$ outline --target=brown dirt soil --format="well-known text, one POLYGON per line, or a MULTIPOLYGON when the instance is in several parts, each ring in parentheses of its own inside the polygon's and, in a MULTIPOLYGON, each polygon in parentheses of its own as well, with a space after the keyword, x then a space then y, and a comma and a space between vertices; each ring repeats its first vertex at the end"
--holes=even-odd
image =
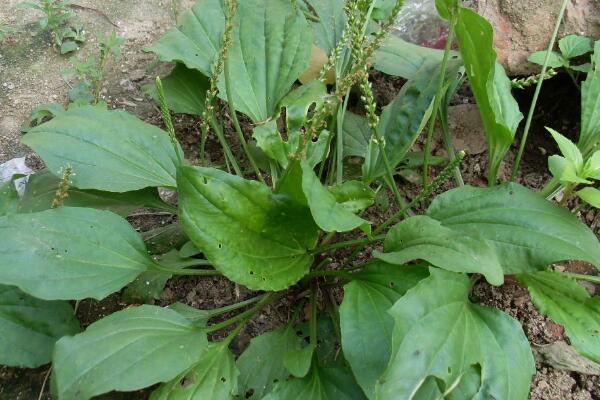
MULTIPOLYGON (((9 0, 0 3, 0 18, 18 28, 20 32, 0 45, 0 163, 17 156, 27 155, 30 166, 39 168, 41 164, 26 148, 19 144, 19 126, 36 105, 52 102, 64 102, 71 81, 60 74, 68 65, 66 57, 60 57, 50 45, 48 37, 40 33, 35 23, 36 13, 14 9, 20 0, 9 0)), ((92 0, 81 0, 76 3, 92 9, 77 9, 77 20, 90 32, 117 30, 127 38, 122 59, 112 65, 103 96, 111 107, 124 108, 151 123, 162 125, 157 108, 142 94, 141 87, 165 67, 157 68, 153 55, 143 52, 143 48, 160 36, 173 22, 171 2, 164 0, 145 0, 143 8, 136 0, 106 0, 100 3, 92 0)), ((567 79, 558 77, 546 84, 527 147, 519 180, 528 186, 537 189, 542 187, 549 177, 546 165, 546 156, 557 151, 542 126, 549 125, 574 138, 578 130, 578 93, 571 88, 567 79)), ((538 313, 525 290, 511 279, 504 286, 497 288, 478 282, 472 298, 485 305, 498 307, 521 321, 531 343, 543 344, 565 339, 563 329, 538 313)), ((221 278, 187 278, 171 279, 157 305, 167 305, 178 301, 203 309, 215 308, 251 297, 251 292, 221 278)), ((600 378, 556 369, 539 362, 530 395, 530 400, 600 400, 600 378)), ((49 367, 45 366, 34 370, 0 367, 0 400, 36 400, 49 367)), ((266 309, 252 321, 232 344, 234 351, 240 352, 252 337, 283 324, 293 310, 293 298, 286 298, 266 309)), ((128 306, 117 293, 102 301, 87 300, 80 302, 77 314, 84 327, 108 314, 128 306)), ((197 161, 199 120, 186 116, 177 116, 174 121, 178 136, 190 160, 197 161)), ((469 155, 460 167, 466 182, 478 186, 486 186, 485 169, 487 157, 484 152, 469 155)), ((401 79, 374 73, 373 78, 375 94, 380 107, 390 102, 403 84, 401 79)), ((146 231, 170 221, 144 213, 130 220, 141 231, 146 231)), ((462 123, 459 118, 455 128, 468 146, 481 140, 474 136, 473 123, 462 123)), ((111 393, 99 398, 107 400, 146 399, 150 390, 134 393, 111 393)), ((397 210, 393 207, 373 208, 365 217, 374 222, 382 221, 397 210)), ((600 230, 599 212, 587 210, 579 216, 598 234, 600 230)), ((468 106, 474 103, 468 89, 462 89, 453 106, 468 106)), ((419 192, 419 186, 401 181, 401 190, 409 200, 419 192)), ((75 55, 81 58, 96 52, 93 38, 75 55)), ((522 110, 526 111, 531 97, 531 90, 517 94, 522 110)), ((510 152, 501 175, 508 176, 518 141, 510 152)), ((209 143, 209 152, 216 155, 213 162, 220 163, 219 145, 214 140, 209 143)), ((579 272, 587 268, 578 264, 567 264, 564 268, 579 272)), ((434 144, 437 154, 445 154, 440 142, 437 138, 434 144)), ((359 255, 359 260, 367 259, 372 248, 368 247, 359 255)), ((179 0, 180 11, 190 5, 192 0, 179 0)), ((361 113, 361 106, 356 103, 350 108, 361 113)), ((40 398, 51 399, 46 390, 40 398)), ((340 302, 342 294, 335 291, 334 295, 340 302)), ((443 189, 451 188, 454 182, 448 182, 443 189)), ((232 143, 237 143, 230 129, 232 143)))

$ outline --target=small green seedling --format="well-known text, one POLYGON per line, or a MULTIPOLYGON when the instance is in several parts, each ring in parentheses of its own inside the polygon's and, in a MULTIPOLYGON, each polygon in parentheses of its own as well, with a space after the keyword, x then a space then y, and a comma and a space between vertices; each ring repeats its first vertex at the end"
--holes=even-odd
MULTIPOLYGON (((550 53, 550 57, 548 62, 548 66, 551 70, 558 68, 564 68, 565 70, 573 80, 576 86, 580 88, 575 73, 588 73, 591 69, 591 63, 573 64, 574 60, 589 53, 593 52, 593 40, 587 37, 578 35, 569 35, 559 40, 559 48, 560 52, 554 51, 550 53)), ((540 65, 544 65, 546 51, 539 51, 531 54, 527 59, 531 62, 540 65)))
POLYGON ((551 156, 548 161, 550 171, 565 187, 565 193, 561 202, 566 203, 570 196, 574 193, 587 203, 597 208, 600 208, 600 190, 588 185, 593 185, 595 180, 600 180, 600 150, 595 151, 585 162, 581 152, 577 146, 567 138, 551 128, 545 128, 551 133, 559 148, 563 156, 555 155, 551 156), (576 192, 574 192, 577 187, 582 185, 586 185, 586 187, 576 192))
POLYGON ((124 38, 120 37, 114 32, 110 34, 99 33, 97 37, 100 54, 99 60, 94 57, 89 57, 84 62, 73 56, 70 61, 72 67, 66 74, 73 75, 79 79, 69 92, 69 97, 72 102, 86 104, 97 104, 100 99, 100 94, 104 80, 107 66, 111 58, 119 59, 121 55, 121 50, 120 46, 124 43, 124 38))
POLYGON ((38 20, 40 26, 43 30, 51 32, 54 41, 61 54, 66 54, 78 50, 80 44, 85 41, 85 32, 81 26, 68 26, 69 21, 75 15, 71 9, 72 0, 39 0, 37 3, 31 2, 20 3, 19 7, 25 9, 32 9, 40 11, 45 15, 38 20))
POLYGON ((4 22, 0 20, 0 42, 1 42, 7 37, 11 34, 15 32, 15 29, 10 26, 4 22))

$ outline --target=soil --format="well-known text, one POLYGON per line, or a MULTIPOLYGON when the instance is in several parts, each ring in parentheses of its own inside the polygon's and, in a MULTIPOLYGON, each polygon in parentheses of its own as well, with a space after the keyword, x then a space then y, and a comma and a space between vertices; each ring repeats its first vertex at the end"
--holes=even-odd
MULTIPOLYGON (((0 164, 14 157, 26 156, 29 166, 39 169, 43 164, 20 141, 20 125, 37 105, 48 103, 65 103, 73 79, 62 76, 68 66, 68 57, 60 56, 52 46, 50 37, 40 32, 36 22, 37 14, 33 11, 15 9, 20 0, 6 0, 0 3, 0 18, 20 31, 0 45, 0 164)), ((96 32, 115 30, 127 39, 121 60, 112 64, 102 95, 111 108, 123 108, 156 125, 162 125, 159 110, 143 93, 142 86, 169 67, 159 66, 154 56, 142 50, 174 23, 173 4, 177 4, 177 11, 181 12, 192 4, 192 0, 145 0, 142 8, 136 0, 78 0, 75 21, 83 25, 89 33, 89 40, 74 56, 82 58, 98 53, 94 37, 96 32)), ((549 125, 574 139, 579 129, 579 94, 567 77, 558 76, 545 84, 527 145, 519 181, 535 189, 540 189, 549 178, 546 165, 547 155, 557 151, 543 127, 549 125)), ((506 284, 498 288, 480 282, 474 287, 473 300, 502 309, 523 323, 525 333, 532 344, 545 344, 566 339, 562 328, 537 312, 525 290, 513 280, 507 280, 506 284)), ((222 278, 185 277, 170 280, 157 305, 167 305, 179 301, 198 308, 211 309, 245 299, 254 294, 222 278)), ((473 111, 475 106, 471 93, 465 87, 452 103, 451 127, 464 146, 471 151, 461 166, 465 182, 478 186, 487 186, 485 175, 487 157, 481 146, 481 131, 473 111)), ((531 400, 600 400, 600 377, 559 370, 539 362, 530 395, 531 400)), ((34 370, 22 370, 0 366, 0 400, 37 400, 49 369, 45 366, 34 370)), ((232 344, 234 351, 239 353, 252 337, 285 323, 292 311, 293 298, 285 298, 266 309, 251 322, 232 344)), ((128 306, 117 293, 102 301, 84 300, 78 306, 77 315, 84 327, 108 314, 128 306)), ((188 116, 177 116, 174 121, 179 138, 190 160, 196 163, 199 132, 198 120, 188 116)), ((376 98, 380 107, 390 102, 405 82, 401 79, 375 73, 372 78, 376 98)), ((143 211, 130 221, 142 232, 170 222, 169 218, 154 216, 143 211)), ((134 393, 111 393, 99 398, 106 400, 146 399, 151 390, 134 393)), ((587 210, 579 215, 596 233, 600 235, 600 219, 597 211, 587 210)), ((396 210, 394 206, 369 210, 366 217, 373 221, 381 221, 396 210)), ((510 151, 499 177, 508 176, 518 145, 518 139, 510 151)), ((400 189, 409 200, 419 192, 418 185, 401 181, 400 189)), ((533 90, 524 90, 516 94, 522 110, 527 110, 533 90)), ((558 267, 578 272, 588 272, 588 267, 577 262, 558 267)), ((220 154, 218 143, 213 140, 209 143, 209 154, 220 154)), ((439 155, 445 154, 440 141, 436 139, 433 150, 439 155)), ((358 257, 363 260, 368 258, 371 248, 366 248, 358 257)), ((50 399, 47 386, 40 399, 50 399)), ((441 190, 448 190, 455 184, 450 180, 441 190)), ((232 143, 237 143, 231 129, 227 129, 232 143)), ((360 104, 353 104, 351 110, 361 112, 360 104)), ((220 156, 214 156, 213 163, 221 163, 220 156)), ((337 300, 341 300, 341 293, 333 293, 337 300)))

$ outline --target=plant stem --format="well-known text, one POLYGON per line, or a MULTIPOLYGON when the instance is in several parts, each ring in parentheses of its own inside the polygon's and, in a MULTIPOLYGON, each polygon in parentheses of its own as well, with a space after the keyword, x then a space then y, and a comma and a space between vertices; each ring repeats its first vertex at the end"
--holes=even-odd
POLYGON ((220 315, 224 313, 230 312, 257 302, 264 298, 264 297, 269 295, 267 294, 263 294, 234 304, 214 309, 208 311, 210 318, 220 315))
POLYGON ((310 333, 310 345, 316 348, 317 344, 317 298, 316 282, 313 281, 311 284, 310 295, 310 323, 309 327, 310 333))
POLYGON ((356 245, 366 244, 377 241, 383 240, 385 237, 385 235, 376 236, 371 238, 364 238, 345 241, 335 243, 328 245, 322 246, 314 250, 313 253, 316 254, 323 253, 331 250, 348 247, 356 245))
POLYGON ((222 126, 218 122, 213 113, 211 116, 211 124, 215 132, 224 152, 226 157, 232 165, 236 175, 243 177, 243 174, 236 159, 231 150, 227 142, 223 132, 222 126))
POLYGON ((568 75, 569 75, 577 89, 580 91, 581 91, 581 87, 578 82, 575 76, 568 66, 567 68, 565 68, 565 69, 568 75))
POLYGON ((208 266, 212 265, 209 260, 197 259, 188 259, 190 260, 186 260, 177 262, 166 262, 162 264, 161 265, 168 268, 184 268, 198 266, 208 266))
MULTIPOLYGON (((520 164, 527 140, 536 106, 544 80, 545 79, 540 79, 537 84, 527 118, 522 139, 520 145, 510 178, 510 181, 514 181, 518 172, 520 164)), ((562 4, 547 51, 545 57, 541 72, 541 76, 544 77, 547 69, 551 53, 554 47, 562 20, 567 6, 570 0, 563 0, 562 4)))
POLYGON ((337 117, 337 136, 336 140, 337 148, 336 158, 337 162, 336 171, 336 184, 340 186, 343 182, 343 156, 344 158, 343 145, 344 141, 343 134, 343 123, 348 103, 350 90, 348 89, 345 96, 344 101, 341 108, 338 108, 337 117))
POLYGON ((349 280, 352 280, 353 278, 352 274, 348 273, 347 271, 341 270, 333 270, 315 270, 307 274, 305 278, 309 280, 315 278, 329 276, 333 277, 337 277, 349 280))
POLYGON ((600 284, 600 276, 596 276, 580 274, 564 272, 560 274, 579 280, 582 280, 600 284))
POLYGON ((457 13, 455 9, 453 9, 450 17, 448 36, 440 69, 440 75, 431 117, 429 123, 429 128, 425 144, 423 166, 423 180, 422 184, 425 188, 429 183, 429 159, 431 150, 431 146, 439 108, 443 97, 446 77, 446 71, 454 35, 455 27, 457 19, 457 13))
POLYGON ((568 184, 565 189, 563 196, 559 204, 561 206, 565 206, 572 195, 574 191, 577 186, 577 184, 568 184))
POLYGON ((276 293, 268 293, 252 308, 222 322, 212 325, 205 330, 206 333, 211 333, 220 330, 229 326, 239 321, 247 320, 251 318, 256 314, 262 310, 265 306, 271 303, 281 296, 276 293))
POLYGON ((217 276, 222 274, 218 271, 213 269, 184 269, 170 268, 166 266, 159 264, 155 262, 151 267, 153 269, 157 271, 167 273, 172 275, 181 276, 217 276))
POLYGON ((237 117, 237 114, 235 109, 231 85, 230 70, 230 62, 229 57, 226 57, 224 65, 224 73, 226 92, 230 114, 236 131, 243 149, 256 175, 261 182, 265 183, 264 179, 258 167, 254 158, 250 152, 245 138, 237 117))

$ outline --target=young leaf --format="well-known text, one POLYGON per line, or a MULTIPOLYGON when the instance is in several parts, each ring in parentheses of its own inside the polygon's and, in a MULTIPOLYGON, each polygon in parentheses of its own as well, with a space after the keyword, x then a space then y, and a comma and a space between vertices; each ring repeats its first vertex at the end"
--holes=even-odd
POLYGON ((285 354, 283 360, 284 367, 294 376, 300 378, 306 376, 310 369, 312 364, 313 356, 315 352, 315 346, 309 345, 302 348, 290 351, 285 354))
MULTIPOLYGON (((292 84, 308 66, 313 38, 312 32, 303 14, 288 1, 274 0, 246 0, 239 2, 234 22, 233 42, 229 55, 231 80, 235 83, 232 88, 233 101, 237 110, 247 115, 256 123, 278 115, 278 104, 288 92, 292 84)), ((221 79, 219 83, 220 97, 226 98, 225 83, 221 79)))
POLYGON ((486 280, 493 285, 501 285, 503 281, 503 270, 494 248, 486 239, 477 236, 461 235, 455 230, 445 227, 438 221, 426 216, 415 216, 401 222, 392 228, 386 236, 384 244, 384 252, 374 252, 374 256, 386 262, 399 265, 418 259, 426 261, 437 267, 454 272, 460 272, 479 273, 485 276, 486 280))
MULTIPOLYGON (((122 193, 117 193, 94 190, 83 190, 75 188, 69 188, 67 197, 64 201, 64 206, 75 207, 87 207, 108 210, 125 217, 137 210, 144 207, 153 207, 163 209, 174 209, 162 201, 156 188, 148 188, 122 193)), ((46 169, 30 176, 23 196, 18 206, 18 213, 27 213, 43 211, 51 208, 52 203, 61 180, 46 169)))
POLYGON ((305 160, 301 161, 302 175, 302 189, 305 195, 313 217, 317 225, 326 232, 341 232, 350 231, 358 227, 364 230, 370 231, 370 223, 354 214, 336 200, 335 196, 326 189, 321 183, 309 163, 305 160))
POLYGON ((584 177, 593 179, 600 180, 600 149, 596 151, 592 155, 586 162, 584 166, 583 175, 584 177))
MULTIPOLYGON (((552 51, 550 54, 549 60, 547 66, 551 68, 559 68, 564 67, 569 65, 569 62, 562 57, 559 53, 552 51)), ((545 60, 546 55, 547 51, 538 51, 533 53, 528 56, 528 61, 539 65, 543 65, 545 60)))
MULTIPOLYGON (((408 80, 414 79, 418 71, 428 64, 433 65, 439 65, 443 58, 443 50, 432 49, 407 42, 395 35, 388 35, 380 48, 374 52, 373 63, 374 68, 389 75, 398 76, 408 80)), ((458 60, 459 56, 457 52, 451 51, 451 60, 458 60)))
POLYGON ((115 390, 120 391, 134 391, 161 382, 169 381, 195 364, 206 351, 208 346, 207 336, 175 311, 160 307, 144 305, 139 307, 126 309, 112 314, 92 324, 83 333, 70 337, 64 337, 56 343, 53 360, 55 384, 58 397, 62 400, 86 400, 103 393, 115 390))
POLYGON ((342 0, 308 0, 308 2, 318 17, 318 21, 310 21, 313 28, 316 44, 328 54, 329 56, 333 50, 342 38, 346 23, 346 15, 344 11, 345 2, 342 0))
POLYGON ((365 158, 369 142, 371 138, 372 131, 366 118, 348 111, 346 111, 343 123, 343 146, 344 144, 343 153, 344 157, 352 157, 352 156, 365 158))
POLYGON ((559 40, 558 44, 562 54, 566 59, 570 59, 581 56, 588 53, 593 51, 593 42, 590 38, 583 36, 573 34, 566 36, 559 40))
MULTIPOLYGON (((378 127, 380 133, 385 142, 385 150, 392 168, 396 167, 402 160, 415 142, 428 120, 440 77, 440 64, 424 64, 419 70, 415 76, 404 85, 392 103, 384 107, 378 127)), ((385 167, 378 144, 370 140, 363 168, 363 180, 368 183, 385 174, 385 167)), ((455 64, 449 69, 448 76, 455 76, 459 64, 455 64)))
POLYGON ((48 300, 63 299, 81 299, 89 297, 101 299, 125 286, 154 263, 147 253, 142 239, 126 220, 110 212, 84 208, 61 207, 37 213, 8 215, 0 218, 0 283, 17 286, 24 291, 39 298, 48 300))
POLYGON ((600 45, 600 41, 596 41, 595 46, 594 53, 592 57, 593 69, 588 73, 587 78, 582 84, 581 90, 582 94, 581 99, 582 110, 581 121, 581 129, 578 146, 585 155, 593 149, 600 141, 600 45))
MULTIPOLYGON (((327 96, 327 86, 319 80, 315 80, 292 91, 283 98, 280 103, 280 107, 286 109, 286 122, 288 133, 298 133, 307 120, 309 108, 314 105, 315 109, 319 109, 323 105, 325 97, 327 96)), ((294 143, 294 151, 298 143, 294 143)), ((299 138, 293 139, 297 142, 299 138)))
POLYGON ((339 185, 332 186, 328 187, 329 192, 334 195, 336 201, 340 204, 347 210, 352 213, 357 213, 364 210, 373 205, 375 201, 376 193, 367 185, 359 181, 347 181, 339 185))
POLYGON ((596 208, 600 208, 600 190, 592 187, 587 187, 582 189, 577 192, 578 197, 579 197, 587 203, 596 208))
POLYGON ((591 183, 591 182, 578 176, 578 172, 577 168, 574 163, 570 160, 564 157, 557 155, 553 155, 548 158, 548 166, 551 173, 554 177, 558 178, 561 182, 566 183, 582 183, 587 184, 591 183))
POLYGON ((460 7, 456 32, 462 57, 465 65, 469 81, 481 113, 489 148, 489 175, 491 179, 495 180, 499 166, 513 141, 517 127, 523 117, 516 102, 511 93, 511 84, 504 70, 496 61, 496 55, 493 45, 493 28, 487 20, 470 9, 460 7))
POLYGON ((171 381, 162 385, 151 395, 149 400, 170 400, 233 399, 237 392, 237 380, 239 373, 233 356, 228 348, 228 342, 210 344, 208 350, 204 352, 197 364, 187 371, 171 381))
POLYGON ((282 290, 295 283, 305 275, 312 263, 313 257, 307 252, 316 245, 318 229, 314 223, 308 209, 297 203, 286 194, 273 194, 267 186, 259 182, 246 180, 215 169, 205 168, 181 167, 178 174, 180 218, 185 231, 191 239, 218 270, 235 282, 256 290, 282 290))
POLYGON ((17 191, 13 180, 8 180, 10 181, 0 184, 0 217, 10 214, 16 213, 19 203, 19 195, 17 191))
POLYGON ((284 368, 284 357, 288 352, 300 348, 300 339, 297 335, 291 323, 285 327, 271 332, 266 333, 252 339, 248 347, 237 360, 237 365, 240 371, 239 382, 239 397, 251 400, 262 399, 264 395, 270 392, 274 384, 279 381, 283 381, 289 376, 289 372, 284 368))
POLYGON ((548 316, 558 323, 564 326, 571 343, 578 352, 596 362, 600 362, 600 321, 600 297, 591 297, 586 290, 573 279, 553 271, 543 271, 533 274, 521 275, 517 278, 527 286, 534 303, 544 315, 548 316))
POLYGON ((582 172, 583 164, 583 157, 580 150, 578 149, 576 145, 567 138, 551 128, 547 127, 546 128, 551 134, 558 145, 561 152, 566 159, 571 161, 574 165, 578 174, 582 172))
POLYGON ((42 301, 26 294, 14 287, 0 285, 0 338, 0 364, 16 367, 36 368, 50 361, 55 342, 63 336, 76 334, 79 330, 79 324, 74 315, 72 307, 67 302, 59 301, 42 301))
POLYGON ((432 377, 442 382, 444 390, 448 390, 462 381, 474 365, 480 367, 479 386, 475 398, 490 399, 527 399, 530 381, 535 371, 535 364, 526 338, 519 323, 501 311, 472 304, 467 299, 472 284, 466 275, 430 268, 430 277, 422 281, 398 301, 390 311, 395 321, 393 336, 393 354, 388 367, 377 385, 377 398, 382 400, 411 398, 421 388, 428 378, 432 377))
POLYGON ((162 38, 148 49, 158 55, 162 61, 177 61, 183 63, 190 69, 196 69, 206 76, 210 76, 212 71, 212 64, 222 44, 223 33, 225 26, 225 17, 222 0, 197 0, 191 10, 182 14, 177 26, 168 31, 162 38))
MULTIPOLYGON (((192 115, 201 116, 204 110, 206 93, 210 86, 209 81, 202 73, 197 70, 191 69, 182 64, 177 64, 168 77, 162 78, 162 82, 165 98, 170 110, 176 113, 183 113, 192 115)), ((159 102, 156 85, 153 83, 144 86, 144 91, 156 101, 159 102)))
POLYGON ((409 289, 428 276, 428 269, 420 267, 397 266, 378 261, 369 264, 360 272, 356 274, 351 282, 344 286, 344 298, 340 308, 340 324, 344 356, 352 369, 357 381, 369 399, 375 399, 375 385, 378 379, 384 371, 390 358, 393 324, 393 319, 386 311, 409 289))
MULTIPOLYGON (((168 134, 160 129, 142 121, 124 111, 107 111, 98 107, 84 106, 70 109, 58 115, 52 120, 34 128, 23 137, 23 142, 38 153, 52 172, 57 176, 66 164, 70 164, 75 173, 72 179, 74 186, 81 189, 94 189, 115 192, 133 191, 147 187, 168 186, 175 187, 175 176, 178 159, 168 134)), ((178 144, 177 151, 182 152, 178 144)))
POLYGON ((168 308, 175 311, 193 324, 198 327, 206 327, 211 316, 210 312, 206 310, 201 310, 187 305, 182 303, 175 303, 168 306, 168 308))
POLYGON ((437 197, 432 203, 427 212, 428 216, 441 222, 443 226, 464 234, 482 236, 494 247, 505 274, 534 272, 556 262, 573 259, 590 262, 600 268, 600 244, 592 231, 570 212, 548 201, 538 194, 518 184, 510 183, 490 188, 478 188, 467 186, 451 190, 437 197))
POLYGON ((271 393, 265 396, 263 400, 281 400, 300 399, 323 400, 361 400, 365 399, 364 395, 353 378, 350 372, 343 368, 337 367, 329 367, 323 368, 314 366, 307 376, 301 379, 294 379, 277 383, 271 393))

